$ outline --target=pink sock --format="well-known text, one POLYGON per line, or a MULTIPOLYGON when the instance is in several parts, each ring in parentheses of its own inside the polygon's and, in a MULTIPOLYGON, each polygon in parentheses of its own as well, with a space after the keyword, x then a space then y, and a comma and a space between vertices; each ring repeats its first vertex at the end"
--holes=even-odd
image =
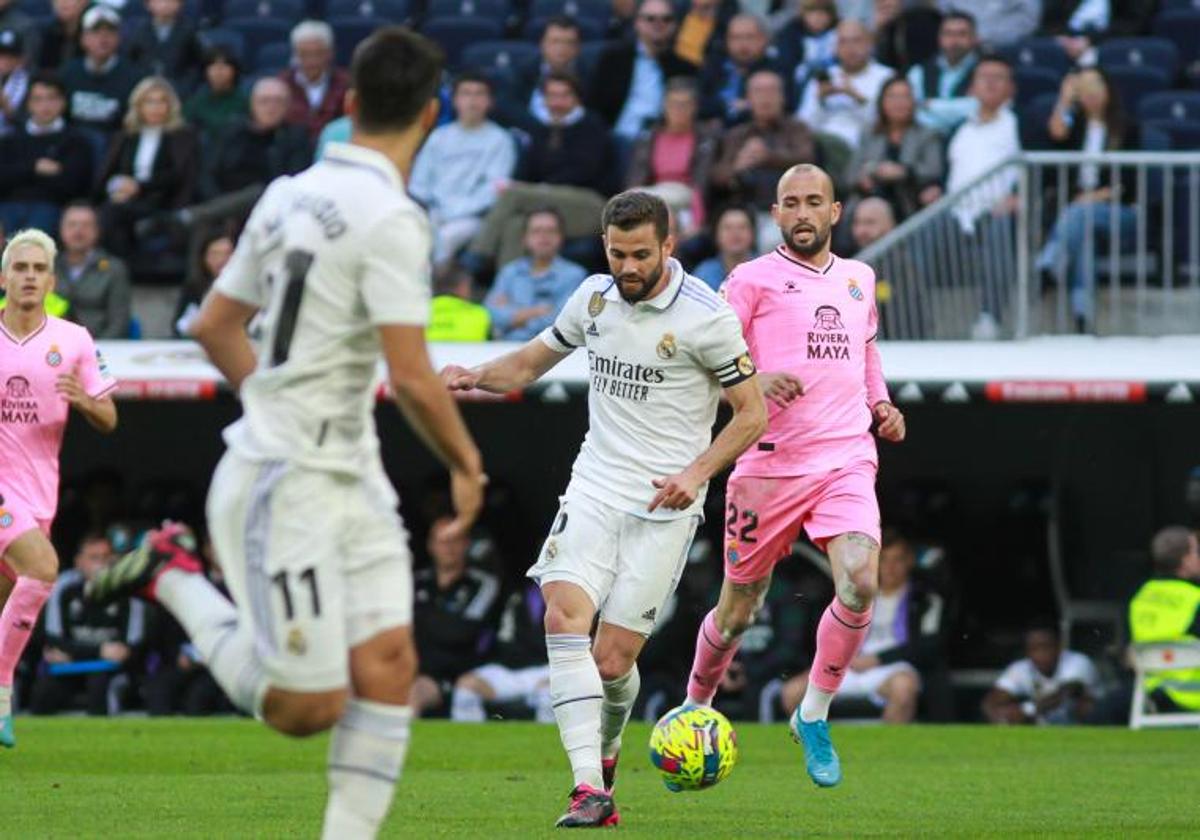
POLYGON ((823 614, 818 626, 816 653, 809 677, 811 684, 825 692, 836 693, 844 678, 845 670, 858 652, 868 633, 872 612, 872 606, 861 612, 854 612, 835 598, 823 614))
POLYGON ((11 686, 16 665, 28 641, 42 607, 52 591, 53 584, 28 577, 19 577, 0 616, 0 686, 11 686))
POLYGON ((716 623, 714 609, 707 614, 701 625, 698 634, 694 662, 688 685, 688 698, 692 701, 705 704, 710 704, 724 675, 735 655, 740 644, 740 637, 726 643, 716 623))

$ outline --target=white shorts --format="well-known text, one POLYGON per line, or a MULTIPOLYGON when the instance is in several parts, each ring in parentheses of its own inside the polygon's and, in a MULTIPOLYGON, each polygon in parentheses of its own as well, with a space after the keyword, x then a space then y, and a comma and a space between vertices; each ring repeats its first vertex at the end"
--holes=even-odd
POLYGON ((532 705, 539 691, 547 688, 549 683, 549 666, 535 666, 519 669, 511 669, 499 664, 491 663, 476 669, 473 673, 491 686, 497 701, 506 702, 524 700, 532 705))
POLYGON ((412 577, 407 534, 395 509, 396 495, 381 472, 364 480, 278 461, 254 462, 227 451, 214 474, 207 501, 207 517, 213 545, 239 613, 239 620, 253 628, 256 650, 262 660, 271 686, 293 691, 314 692, 343 688, 349 684, 348 651, 384 630, 412 623, 412 577))
POLYGON ((899 661, 858 672, 847 669, 842 684, 837 693, 837 697, 853 697, 869 699, 872 703, 881 708, 887 705, 887 699, 879 693, 883 685, 895 674, 907 671, 919 679, 916 669, 907 662, 899 661))
POLYGON ((560 497, 560 507, 537 561, 526 574, 541 585, 556 581, 573 582, 586 591, 605 622, 649 637, 666 602, 678 584, 700 518, 694 515, 668 520, 652 520, 630 514, 578 492, 560 497))

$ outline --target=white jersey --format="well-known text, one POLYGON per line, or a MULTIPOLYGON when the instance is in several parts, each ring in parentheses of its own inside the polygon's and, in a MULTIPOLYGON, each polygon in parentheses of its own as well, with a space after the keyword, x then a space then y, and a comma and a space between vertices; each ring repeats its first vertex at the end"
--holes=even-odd
POLYGON ((625 303, 611 275, 594 275, 583 282, 563 307, 554 324, 540 335, 545 345, 565 354, 582 347, 587 351, 589 372, 589 428, 574 465, 569 490, 576 490, 625 512, 652 519, 671 519, 700 514, 707 486, 702 487, 695 504, 686 510, 646 510, 656 492, 651 480, 681 472, 709 446, 721 388, 737 384, 755 374, 738 318, 728 304, 701 281, 686 274, 677 260, 669 259, 670 284, 655 298, 634 304, 625 303))
POLYGON ((431 236, 425 212, 406 194, 402 177, 384 155, 357 145, 330 143, 322 160, 298 175, 273 181, 254 209, 231 260, 214 285, 219 292, 263 310, 263 340, 257 368, 242 385, 243 417, 225 431, 229 447, 250 460, 285 460, 313 468, 360 474, 365 470, 378 473, 378 447, 373 419, 380 325, 426 325, 429 317, 431 236))

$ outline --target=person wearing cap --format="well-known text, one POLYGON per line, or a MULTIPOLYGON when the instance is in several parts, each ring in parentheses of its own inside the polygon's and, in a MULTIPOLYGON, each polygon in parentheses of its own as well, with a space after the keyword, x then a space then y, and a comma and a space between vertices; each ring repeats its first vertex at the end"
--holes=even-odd
POLYGON ((38 32, 39 45, 36 54, 36 67, 45 70, 60 71, 72 60, 82 55, 82 17, 88 6, 88 0, 52 0, 53 18, 43 24, 38 32))
POLYGON ((167 77, 182 96, 196 87, 204 55, 195 24, 182 13, 184 0, 145 0, 150 16, 140 21, 132 31, 126 51, 128 58, 150 74, 167 77))
POLYGON ((25 39, 19 31, 14 29, 0 29, 0 134, 7 134, 11 132, 15 121, 24 106, 29 84, 29 73, 25 65, 25 39))
POLYGON ((184 105, 184 119, 198 131, 206 148, 212 148, 206 144, 216 143, 226 131, 240 124, 247 118, 249 109, 249 98, 239 83, 241 73, 239 59, 227 46, 215 45, 206 52, 204 60, 204 76, 200 86, 184 105))
POLYGON ((91 149, 88 141, 65 122, 66 88, 54 74, 39 73, 31 79, 26 104, 28 119, 16 126, 12 134, 0 140, 0 219, 6 229, 15 231, 30 227, 49 232, 57 229, 61 208, 65 203, 86 195, 91 185, 93 171, 91 149))
POLYGON ((289 88, 291 100, 287 120, 306 129, 311 140, 315 140, 325 125, 342 115, 345 95, 349 87, 349 76, 346 70, 334 66, 334 38, 332 28, 324 21, 304 20, 291 31, 290 40, 293 54, 290 67, 280 73, 279 77, 289 88))
POLYGON ((70 92, 70 112, 73 123, 78 127, 102 132, 106 137, 120 126, 128 97, 142 75, 134 65, 119 54, 121 20, 119 14, 110 7, 100 4, 91 7, 84 15, 82 21, 83 33, 82 38, 83 56, 72 61, 63 73, 63 79, 70 92))
POLYGON ((36 54, 37 46, 37 34, 34 19, 19 9, 17 0, 0 0, 0 30, 11 30, 17 32, 21 37, 22 41, 23 55, 28 63, 32 63, 33 58, 36 54))

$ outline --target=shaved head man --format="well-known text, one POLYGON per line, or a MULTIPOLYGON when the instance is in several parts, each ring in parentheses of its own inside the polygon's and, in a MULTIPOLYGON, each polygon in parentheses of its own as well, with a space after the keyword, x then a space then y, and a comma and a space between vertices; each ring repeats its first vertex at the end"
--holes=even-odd
POLYGON ((833 181, 826 171, 814 164, 799 164, 787 170, 778 182, 776 203, 772 207, 772 215, 779 227, 782 238, 788 248, 796 254, 819 264, 827 257, 832 227, 841 219, 842 204, 836 200, 833 181))

